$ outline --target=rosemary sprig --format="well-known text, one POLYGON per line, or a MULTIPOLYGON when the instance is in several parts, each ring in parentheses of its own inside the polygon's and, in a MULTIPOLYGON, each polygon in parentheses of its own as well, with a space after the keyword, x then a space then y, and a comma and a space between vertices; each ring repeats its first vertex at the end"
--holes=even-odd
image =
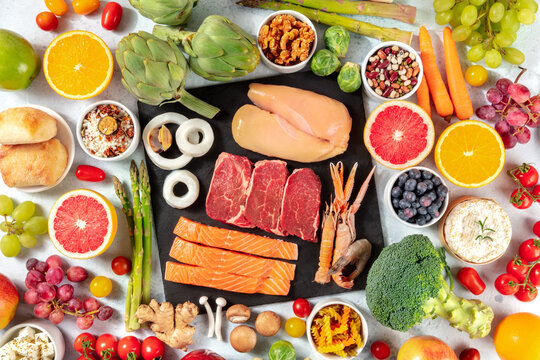
POLYGON ((492 237, 486 234, 483 233, 488 232, 495 232, 495 230, 490 228, 486 227, 487 217, 483 220, 485 221, 478 220, 477 222, 479 225, 481 229, 481 233, 475 237, 475 240, 488 240, 493 241, 492 237))

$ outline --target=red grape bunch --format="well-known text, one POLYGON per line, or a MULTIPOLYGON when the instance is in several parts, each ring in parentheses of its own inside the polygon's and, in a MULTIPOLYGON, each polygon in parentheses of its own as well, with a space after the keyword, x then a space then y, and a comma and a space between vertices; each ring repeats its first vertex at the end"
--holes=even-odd
POLYGON ((502 78, 498 80, 495 87, 488 90, 486 96, 491 105, 485 105, 480 107, 476 110, 476 114, 480 119, 492 121, 499 119, 495 124, 495 130, 500 134, 506 149, 511 149, 518 143, 524 144, 529 142, 531 135, 530 128, 535 128, 540 125, 540 94, 532 96, 530 90, 525 86, 518 83, 520 77, 527 70, 523 69, 514 82, 506 78, 502 78))
POLYGON ((33 311, 35 316, 39 318, 47 318, 54 324, 60 324, 64 319, 65 315, 71 315, 77 317, 76 324, 80 329, 85 330, 91 327, 95 317, 102 321, 108 320, 113 315, 113 311, 112 307, 100 305, 96 299, 91 297, 84 300, 74 297, 74 288, 72 284, 67 283, 61 284, 65 276, 70 282, 77 283, 81 282, 88 278, 88 273, 84 268, 77 266, 69 267, 65 273, 62 267, 63 263, 61 257, 57 255, 53 255, 48 257, 45 262, 32 258, 28 259, 26 263, 26 267, 28 271, 25 281, 26 286, 28 289, 23 296, 23 300, 28 304, 34 305, 33 311))

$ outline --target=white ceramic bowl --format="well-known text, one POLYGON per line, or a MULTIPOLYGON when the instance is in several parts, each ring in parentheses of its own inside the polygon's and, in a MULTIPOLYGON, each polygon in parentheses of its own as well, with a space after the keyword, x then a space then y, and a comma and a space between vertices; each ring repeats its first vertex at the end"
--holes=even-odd
POLYGON ((138 119, 135 115, 129 108, 122 104, 118 102, 111 100, 104 100, 92 104, 87 107, 82 113, 78 120, 77 125, 77 139, 82 150, 88 155, 93 158, 97 160, 104 161, 118 161, 123 160, 130 156, 134 152, 138 146, 140 141, 141 132, 140 125, 138 119), (85 116, 90 112, 96 107, 105 104, 112 104, 123 109, 132 118, 134 127, 134 136, 131 143, 125 151, 121 154, 117 156, 108 158, 102 157, 97 156, 91 153, 86 147, 83 142, 81 134, 82 124, 85 116))
POLYGON ((58 328, 50 322, 46 320, 34 320, 32 321, 28 321, 15 325, 8 329, 0 339, 0 347, 1 347, 16 337, 21 329, 25 327, 29 327, 33 328, 37 330, 36 332, 41 332, 46 333, 53 345, 55 354, 54 360, 64 360, 65 346, 64 337, 58 328))
POLYGON ((272 13, 263 20, 259 26, 257 32, 257 46, 259 50, 262 61, 265 65, 271 69, 284 74, 292 73, 297 72, 303 69, 309 62, 311 58, 315 52, 317 47, 317 32, 315 27, 311 21, 304 15, 298 12, 290 10, 281 10, 272 13), (309 25, 313 30, 315 34, 315 39, 312 45, 310 53, 307 59, 294 65, 289 66, 285 66, 276 64, 267 58, 264 53, 258 41, 258 37, 262 27, 268 24, 278 15, 284 15, 290 15, 303 22, 309 25))
POLYGON ((364 348, 367 343, 368 339, 368 329, 366 320, 360 311, 357 306, 350 302, 336 298, 332 298, 320 302, 314 307, 312 311, 307 320, 306 327, 306 333, 308 340, 310 346, 315 353, 322 359, 330 360, 334 360, 345 359, 337 355, 331 354, 323 354, 318 352, 315 344, 312 338, 310 329, 314 318, 320 310, 328 306, 335 305, 344 305, 350 307, 354 312, 358 314, 361 320, 361 333, 362 339, 364 346, 357 349, 357 355, 353 357, 345 358, 346 359, 354 359, 364 348))
POLYGON ((363 87, 366 93, 373 99, 378 101, 383 102, 390 100, 404 100, 410 97, 415 94, 422 80, 423 76, 423 67, 422 62, 418 53, 410 46, 404 43, 396 41, 387 41, 379 44, 371 49, 367 54, 362 64, 361 69, 362 81, 363 87), (412 89, 410 92, 398 98, 387 98, 377 94, 368 84, 366 76, 366 68, 369 62, 369 58, 375 55, 379 49, 395 45, 406 51, 415 55, 415 61, 417 61, 420 69, 419 73, 417 77, 418 82, 412 89))
POLYGON ((429 171, 440 179, 443 185, 444 185, 448 188, 447 184, 444 181, 443 177, 435 171, 431 169, 424 167, 419 166, 415 166, 410 168, 403 170, 393 175, 388 181, 385 187, 384 192, 384 202, 392 215, 400 222, 414 228, 424 228, 432 225, 438 222, 442 218, 446 211, 448 206, 449 200, 449 191, 447 194, 444 202, 439 210, 440 213, 438 217, 432 218, 429 222, 424 225, 420 225, 408 222, 403 220, 398 217, 397 213, 393 207, 391 199, 391 190, 394 186, 398 178, 402 173, 406 173, 412 169, 417 169, 421 171, 429 171))

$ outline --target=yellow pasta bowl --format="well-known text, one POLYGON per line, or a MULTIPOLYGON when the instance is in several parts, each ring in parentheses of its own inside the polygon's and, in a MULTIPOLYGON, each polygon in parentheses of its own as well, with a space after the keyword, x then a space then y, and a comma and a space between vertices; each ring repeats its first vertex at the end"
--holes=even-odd
POLYGON ((334 360, 343 359, 352 359, 358 356, 365 346, 368 338, 368 333, 367 322, 357 306, 350 302, 334 298, 323 301, 316 305, 307 320, 307 335, 309 344, 317 355, 322 359, 334 360))

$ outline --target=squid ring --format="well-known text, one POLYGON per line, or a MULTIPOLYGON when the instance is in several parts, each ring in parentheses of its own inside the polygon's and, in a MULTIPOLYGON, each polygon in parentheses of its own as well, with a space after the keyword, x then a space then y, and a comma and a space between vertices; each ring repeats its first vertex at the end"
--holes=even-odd
POLYGON ((200 157, 206 154, 211 148, 214 141, 214 134, 211 126, 207 121, 196 118, 195 119, 191 119, 182 123, 178 129, 175 136, 178 147, 182 153, 194 157, 200 157), (202 139, 199 143, 199 134, 202 134, 202 139), (196 142, 192 141, 194 137, 198 137, 196 142))
POLYGON ((177 170, 170 173, 165 179, 163 189, 163 197, 169 206, 179 209, 183 209, 189 207, 197 200, 199 193, 199 182, 196 176, 188 170, 177 170), (176 196, 173 190, 174 186, 179 183, 184 183, 187 187, 187 193, 181 196, 176 196))

